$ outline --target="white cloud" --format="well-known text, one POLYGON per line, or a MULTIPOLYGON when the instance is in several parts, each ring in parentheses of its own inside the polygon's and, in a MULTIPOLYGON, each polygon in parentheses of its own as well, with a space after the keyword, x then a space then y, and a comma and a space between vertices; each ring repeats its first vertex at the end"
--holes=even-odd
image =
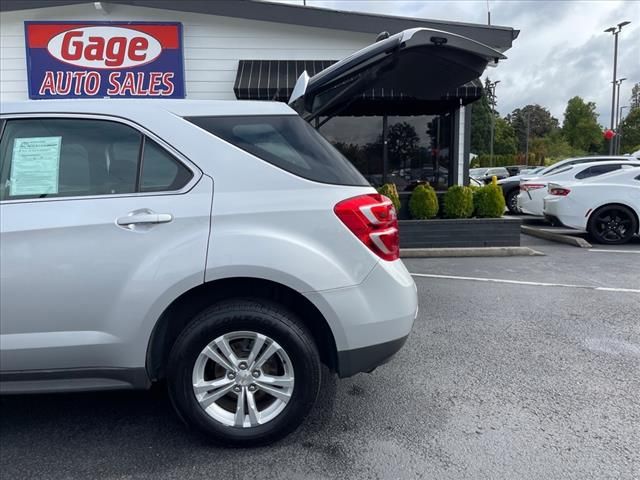
MULTIPOLYGON (((550 109, 553 115, 561 120, 568 100, 575 95, 596 103, 600 124, 609 126, 611 103, 611 86, 613 62, 613 37, 603 29, 629 19, 631 24, 625 27, 619 37, 618 78, 626 77, 621 93, 621 105, 627 105, 633 83, 640 82, 640 1, 632 0, 535 0, 489 0, 492 24, 510 26, 521 31, 512 48, 506 54, 509 58, 496 68, 488 71, 492 79, 501 81, 498 90, 498 110, 504 115, 529 103, 537 103, 550 109)), ((487 23, 487 1, 481 0, 307 0, 307 6, 473 23, 487 23)), ((303 0, 279 0, 301 5, 303 0)))

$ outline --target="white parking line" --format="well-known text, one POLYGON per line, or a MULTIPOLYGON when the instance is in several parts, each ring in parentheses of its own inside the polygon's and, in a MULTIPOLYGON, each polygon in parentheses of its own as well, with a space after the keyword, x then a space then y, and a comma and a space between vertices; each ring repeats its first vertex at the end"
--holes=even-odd
POLYGON ((634 251, 628 250, 624 250, 604 249, 592 249, 594 248, 587 250, 591 252, 606 253, 621 253, 636 254, 640 254, 640 250, 634 251))
POLYGON ((552 287, 558 287, 584 289, 604 291, 632 293, 640 293, 640 289, 619 288, 569 284, 537 282, 522 281, 476 277, 428 274, 420 273, 411 273, 413 277, 437 278, 457 280, 474 281, 494 283, 512 284, 533 286, 552 287))

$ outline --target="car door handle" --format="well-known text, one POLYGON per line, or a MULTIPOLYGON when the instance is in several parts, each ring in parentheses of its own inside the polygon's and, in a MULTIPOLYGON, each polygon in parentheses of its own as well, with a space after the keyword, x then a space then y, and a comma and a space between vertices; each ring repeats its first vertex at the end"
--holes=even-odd
POLYGON ((165 213, 160 214, 156 213, 143 213, 141 214, 136 214, 124 216, 117 219, 117 224, 121 226, 125 226, 141 224, 154 224, 167 223, 173 221, 173 215, 165 213))

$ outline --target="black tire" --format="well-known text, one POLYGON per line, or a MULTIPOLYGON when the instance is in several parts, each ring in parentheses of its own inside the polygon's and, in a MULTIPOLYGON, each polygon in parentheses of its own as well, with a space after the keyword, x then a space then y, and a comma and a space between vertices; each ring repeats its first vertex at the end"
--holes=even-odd
POLYGON ((167 371, 168 388, 172 402, 181 418, 189 425, 220 445, 242 447, 271 443, 294 431, 302 422, 314 405, 319 392, 321 381, 321 365, 318 350, 310 334, 293 313, 277 304, 257 299, 235 299, 221 302, 205 310, 194 318, 176 340, 170 352, 167 371), (208 344, 222 335, 239 331, 252 331, 269 337, 279 344, 290 358, 295 378, 290 399, 280 414, 267 423, 252 427, 242 427, 228 426, 210 416, 199 403, 194 393, 192 375, 196 359, 208 344))
POLYGON ((608 205, 595 210, 591 215, 588 222, 587 230, 592 239, 601 244, 617 245, 626 243, 630 241, 634 234, 638 232, 638 222, 632 210, 625 206, 621 205, 608 205))
POLYGON ((519 187, 508 192, 506 198, 506 204, 508 209, 510 213, 515 214, 519 214, 520 212, 517 206, 517 197, 519 193, 519 187))

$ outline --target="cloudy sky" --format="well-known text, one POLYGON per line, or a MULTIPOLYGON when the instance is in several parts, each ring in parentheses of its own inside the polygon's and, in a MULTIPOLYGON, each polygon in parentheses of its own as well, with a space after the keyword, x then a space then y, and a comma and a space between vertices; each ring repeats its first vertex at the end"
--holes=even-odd
MULTIPOLYGON (((621 93, 621 105, 627 105, 633 83, 640 82, 640 0, 489 0, 492 24, 510 26, 521 31, 511 50, 505 53, 509 59, 489 71, 490 79, 502 81, 497 88, 498 110, 503 116, 515 109, 530 103, 536 103, 546 107, 561 121, 568 99, 576 95, 596 103, 600 124, 608 126, 610 121, 612 68, 613 64, 613 35, 602 30, 626 20, 633 22, 625 27, 619 37, 618 78, 626 77, 621 93)), ((306 0, 309 6, 434 19, 479 23, 487 23, 487 0, 306 0)), ((278 0, 301 5, 303 0, 278 0)))

